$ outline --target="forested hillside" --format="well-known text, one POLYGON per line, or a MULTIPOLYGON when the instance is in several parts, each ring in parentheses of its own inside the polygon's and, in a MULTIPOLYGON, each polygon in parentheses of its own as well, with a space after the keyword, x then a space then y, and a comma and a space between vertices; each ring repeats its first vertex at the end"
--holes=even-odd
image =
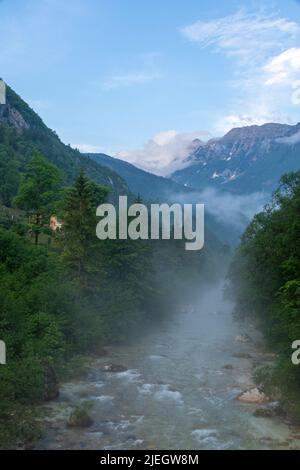
POLYGON ((300 366, 293 365, 291 358, 293 352, 292 343, 300 338, 300 186, 300 172, 286 174, 281 179, 280 186, 274 194, 272 203, 265 210, 254 217, 243 236, 230 270, 231 292, 237 303, 236 308, 236 313, 239 317, 248 316, 258 319, 263 328, 269 345, 278 355, 278 360, 274 368, 269 369, 258 372, 258 376, 270 393, 277 393, 283 400, 285 409, 300 421, 300 400, 299 396, 300 382, 300 366))
POLYGON ((63 177, 65 184, 71 183, 82 167, 86 173, 95 182, 105 185, 116 194, 129 192, 125 181, 113 171, 95 162, 69 146, 62 143, 57 134, 46 126, 41 119, 11 88, 7 85, 7 105, 0 105, 0 178, 1 182, 0 193, 0 202, 10 206, 12 197, 16 194, 20 180, 21 174, 25 172, 26 165, 31 157, 34 150, 38 150, 51 162, 58 166, 63 172, 63 177))

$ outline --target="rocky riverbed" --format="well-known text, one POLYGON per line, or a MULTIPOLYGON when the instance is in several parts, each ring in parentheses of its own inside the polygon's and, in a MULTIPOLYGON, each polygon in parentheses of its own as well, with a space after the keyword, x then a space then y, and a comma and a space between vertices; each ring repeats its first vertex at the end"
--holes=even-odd
POLYGON ((155 330, 136 339, 134 343, 106 349, 106 355, 90 361, 88 373, 79 380, 63 384, 58 398, 43 407, 45 431, 37 449, 283 449, 300 449, 300 430, 292 426, 276 413, 276 405, 254 383, 252 377, 253 365, 266 363, 273 360, 271 355, 264 351, 262 337, 253 325, 243 325, 233 321, 231 304, 223 300, 221 285, 207 290, 179 313, 171 315, 155 330))

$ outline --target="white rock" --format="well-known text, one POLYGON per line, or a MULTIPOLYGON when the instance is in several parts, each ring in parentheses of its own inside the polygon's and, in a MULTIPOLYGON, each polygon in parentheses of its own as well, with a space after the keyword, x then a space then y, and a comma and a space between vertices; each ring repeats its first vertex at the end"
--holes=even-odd
POLYGON ((237 398, 240 401, 244 403, 254 403, 259 404, 264 403, 269 401, 269 397, 263 392, 256 387, 241 393, 237 398))

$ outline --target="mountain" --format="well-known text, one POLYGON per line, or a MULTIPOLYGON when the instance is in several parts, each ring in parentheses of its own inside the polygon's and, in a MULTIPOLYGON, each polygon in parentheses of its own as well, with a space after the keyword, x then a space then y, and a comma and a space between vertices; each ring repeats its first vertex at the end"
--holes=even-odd
MULTIPOLYGON (((181 185, 167 178, 157 176, 142 170, 129 163, 113 157, 103 154, 88 154, 89 157, 115 171, 126 181, 131 192, 142 197, 146 201, 193 203, 205 202, 202 200, 199 201, 199 192, 181 185)), ((206 238, 210 239, 214 238, 212 234, 218 234, 219 239, 225 241, 230 244, 236 244, 239 239, 240 231, 231 225, 225 223, 210 213, 209 207, 207 207, 205 218, 205 222, 206 238)), ((247 224, 248 220, 245 216, 243 219, 244 225, 243 226, 247 224)))
POLYGON ((201 143, 193 154, 186 157, 186 167, 173 173, 171 177, 175 182, 189 187, 201 189, 208 186, 217 187, 224 190, 239 193, 249 193, 257 191, 271 192, 275 189, 282 174, 299 169, 300 165, 300 123, 294 126, 274 123, 270 123, 260 126, 256 125, 233 129, 220 139, 212 139, 205 144, 201 143))
POLYGON ((114 194, 130 194, 129 189, 124 179, 106 166, 102 166, 98 163, 62 142, 54 131, 50 130, 41 119, 10 87, 6 85, 6 104, 0 104, 0 178, 1 182, 0 193, 0 201, 8 206, 17 190, 21 175, 24 171, 33 151, 38 150, 44 154, 48 160, 63 170, 63 174, 66 184, 70 184, 82 167, 91 179, 110 188, 114 194))
POLYGON ((107 155, 97 153, 99 154, 86 154, 89 158, 114 171, 120 175, 126 182, 131 192, 137 195, 141 195, 143 199, 150 201, 160 200, 165 201, 174 197, 174 195, 186 194, 188 191, 185 187, 167 178, 161 177, 140 169, 129 163, 107 155))

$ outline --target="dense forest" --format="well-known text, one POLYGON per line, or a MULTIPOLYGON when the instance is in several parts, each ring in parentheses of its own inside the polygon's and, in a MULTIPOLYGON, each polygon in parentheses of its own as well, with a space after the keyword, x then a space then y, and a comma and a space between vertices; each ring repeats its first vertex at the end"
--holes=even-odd
POLYGON ((264 211, 256 215, 246 230, 231 266, 229 275, 231 284, 230 290, 233 297, 236 301, 236 314, 240 317, 250 317, 258 319, 270 347, 277 354, 277 360, 274 366, 264 367, 256 371, 256 377, 268 393, 281 399, 285 409, 293 418, 300 420, 300 368, 292 363, 291 358, 293 352, 292 343, 300 338, 300 185, 300 172, 285 174, 281 179, 280 185, 273 195, 272 203, 267 206, 264 211))
POLYGON ((182 302, 193 284, 214 278, 220 271, 218 253, 222 252, 223 246, 215 241, 208 242, 205 251, 196 254, 184 251, 184 242, 113 240, 100 241, 96 237, 96 207, 107 199, 110 190, 90 180, 82 169, 70 187, 65 185, 62 171, 42 155, 38 150, 34 150, 19 180, 19 184, 11 187, 6 207, 2 203, 0 225, 0 268, 1 272, 0 315, 1 340, 5 341, 7 349, 7 365, 0 368, 0 435, 2 448, 32 443, 38 434, 35 413, 35 404, 57 397, 59 379, 74 367, 74 360, 85 354, 101 354, 101 349, 104 345, 122 341, 129 341, 132 336, 163 316, 169 309, 179 305, 178 290, 182 302), (56 232, 50 228, 49 221, 54 214, 63 224, 56 232))

